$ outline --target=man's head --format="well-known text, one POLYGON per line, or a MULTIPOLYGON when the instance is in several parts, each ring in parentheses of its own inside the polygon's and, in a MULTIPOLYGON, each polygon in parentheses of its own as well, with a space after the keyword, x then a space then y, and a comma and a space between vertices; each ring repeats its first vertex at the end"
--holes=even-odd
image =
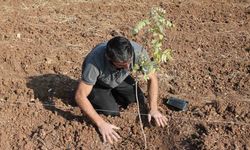
POLYGON ((129 40, 123 37, 117 36, 119 37, 115 37, 110 40, 109 41, 107 44, 106 54, 108 58, 116 68, 123 68, 128 69, 130 64, 132 60, 133 48, 129 40))

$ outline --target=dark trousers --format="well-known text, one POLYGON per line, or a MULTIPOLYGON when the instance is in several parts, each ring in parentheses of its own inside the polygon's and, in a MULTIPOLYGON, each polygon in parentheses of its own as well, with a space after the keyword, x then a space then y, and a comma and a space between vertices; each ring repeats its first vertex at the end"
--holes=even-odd
MULTIPOLYGON (((119 106, 121 106, 125 108, 131 103, 136 102, 135 91, 135 80, 130 76, 128 76, 121 84, 114 88, 108 88, 98 84, 98 82, 94 85, 92 90, 88 98, 93 106, 97 111, 99 113, 106 115, 116 116, 119 115, 119 106)), ((139 102, 141 103, 145 103, 145 99, 142 90, 138 87, 137 89, 139 102)))

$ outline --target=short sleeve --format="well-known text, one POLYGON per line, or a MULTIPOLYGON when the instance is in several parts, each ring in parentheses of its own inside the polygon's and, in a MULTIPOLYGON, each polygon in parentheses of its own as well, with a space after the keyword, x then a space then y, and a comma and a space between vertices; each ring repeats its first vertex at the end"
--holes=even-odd
POLYGON ((150 61, 150 59, 146 49, 145 50, 142 46, 135 42, 131 41, 131 43, 134 49, 135 55, 135 62, 134 63, 138 64, 140 59, 147 59, 145 60, 150 61))
POLYGON ((83 65, 82 71, 82 75, 81 77, 82 81, 86 83, 86 84, 93 85, 95 84, 99 75, 99 71, 96 66, 90 63, 83 65))

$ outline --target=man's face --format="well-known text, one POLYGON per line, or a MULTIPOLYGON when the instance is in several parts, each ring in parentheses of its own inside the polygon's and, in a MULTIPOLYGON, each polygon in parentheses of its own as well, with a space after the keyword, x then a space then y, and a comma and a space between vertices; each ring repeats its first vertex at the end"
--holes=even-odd
POLYGON ((111 62, 115 67, 117 69, 127 69, 128 70, 130 66, 131 62, 132 61, 126 61, 124 62, 111 62))
POLYGON ((117 69, 124 69, 129 70, 130 66, 130 65, 132 62, 132 58, 127 61, 119 62, 115 61, 111 61, 113 60, 111 59, 106 55, 105 54, 106 57, 113 66, 117 69))

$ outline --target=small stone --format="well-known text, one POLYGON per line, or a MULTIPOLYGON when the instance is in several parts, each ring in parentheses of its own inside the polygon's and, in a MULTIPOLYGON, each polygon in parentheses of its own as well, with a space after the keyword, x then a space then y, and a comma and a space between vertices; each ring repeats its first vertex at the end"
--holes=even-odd
POLYGON ((40 129, 39 135, 42 139, 43 138, 46 136, 46 131, 45 133, 44 129, 40 129))
POLYGON ((31 98, 30 101, 31 102, 35 102, 35 99, 31 98))
POLYGON ((36 117, 38 116, 38 112, 33 112, 33 116, 36 117))
POLYGON ((40 149, 42 150, 46 150, 48 149, 44 146, 41 146, 40 149))
MULTIPOLYGON (((250 52, 250 47, 244 49, 248 52, 250 52)), ((249 11, 250 11, 250 10, 249 9, 249 11)))
POLYGON ((249 6, 245 9, 245 13, 250 14, 250 6, 249 6))
POLYGON ((19 38, 21 38, 21 34, 19 33, 17 34, 17 38, 21 39, 19 38))
POLYGON ((57 117, 58 114, 57 111, 54 111, 54 113, 57 117))

